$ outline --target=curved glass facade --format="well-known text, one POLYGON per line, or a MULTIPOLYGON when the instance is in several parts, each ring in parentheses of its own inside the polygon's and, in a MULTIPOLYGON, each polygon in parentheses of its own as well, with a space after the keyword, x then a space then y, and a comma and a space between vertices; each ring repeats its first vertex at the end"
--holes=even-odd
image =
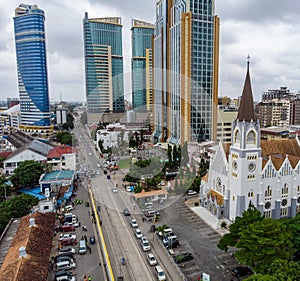
POLYGON ((45 21, 44 12, 35 5, 29 5, 21 4, 15 11, 14 24, 16 51, 19 89, 21 116, 21 126, 28 127, 41 127, 50 126, 50 111, 48 87, 47 69, 44 22, 45 21))

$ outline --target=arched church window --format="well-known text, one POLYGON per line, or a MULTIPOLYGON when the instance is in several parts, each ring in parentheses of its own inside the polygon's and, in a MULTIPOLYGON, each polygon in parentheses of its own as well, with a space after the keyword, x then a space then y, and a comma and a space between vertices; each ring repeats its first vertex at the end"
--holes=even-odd
POLYGON ((256 144, 256 135, 254 131, 250 131, 247 135, 247 144, 256 144))
POLYGON ((240 143, 241 134, 240 134, 239 130, 236 130, 234 137, 234 143, 240 143))

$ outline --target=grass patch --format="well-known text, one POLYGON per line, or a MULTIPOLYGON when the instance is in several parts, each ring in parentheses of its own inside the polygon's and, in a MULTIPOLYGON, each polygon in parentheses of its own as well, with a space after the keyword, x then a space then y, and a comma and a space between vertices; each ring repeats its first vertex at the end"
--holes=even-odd
POLYGON ((118 163, 119 169, 129 169, 130 167, 131 159, 121 159, 118 163))

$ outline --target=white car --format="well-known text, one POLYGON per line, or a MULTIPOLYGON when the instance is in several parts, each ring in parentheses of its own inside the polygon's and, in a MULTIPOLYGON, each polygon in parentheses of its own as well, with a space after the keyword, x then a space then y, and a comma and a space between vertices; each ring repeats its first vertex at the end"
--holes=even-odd
POLYGON ((147 255, 147 259, 150 265, 152 266, 157 265, 157 261, 155 257, 152 253, 150 253, 147 255))
POLYGON ((135 219, 131 219, 130 223, 133 228, 137 228, 138 227, 138 223, 135 219))
POLYGON ((135 231, 135 235, 137 239, 139 239, 143 237, 143 235, 140 229, 136 228, 135 231))
POLYGON ((150 247, 150 243, 146 237, 142 237, 141 240, 141 244, 143 251, 150 251, 151 245, 150 247))
POLYGON ((61 241, 65 239, 72 239, 76 240, 76 235, 67 233, 68 234, 61 234, 59 238, 59 241, 61 241))
POLYGON ((165 185, 165 181, 161 181, 159 184, 160 186, 164 186, 165 185))
POLYGON ((99 168, 102 166, 98 163, 97 166, 99 168))
POLYGON ((187 196, 188 195, 195 195, 198 193, 196 191, 192 190, 188 190, 187 196))
POLYGON ((72 205, 68 205, 66 206, 61 210, 64 212, 68 212, 72 210, 73 210, 73 206, 72 205))
POLYGON ((116 187, 112 187, 112 192, 117 193, 118 191, 118 190, 116 187))

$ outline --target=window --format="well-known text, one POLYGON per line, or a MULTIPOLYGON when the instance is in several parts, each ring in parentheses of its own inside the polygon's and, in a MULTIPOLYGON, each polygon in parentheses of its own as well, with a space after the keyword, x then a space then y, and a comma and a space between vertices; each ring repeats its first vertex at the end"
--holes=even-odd
POLYGON ((247 136, 247 144, 254 144, 255 146, 256 142, 256 135, 254 131, 250 131, 247 136))
POLYGON ((268 210, 264 211, 264 217, 267 218, 271 218, 271 210, 268 210))
POLYGON ((281 208, 280 214, 283 218, 284 217, 288 215, 288 208, 287 207, 282 207, 284 208, 281 208))
POLYGON ((252 197, 253 199, 254 195, 254 192, 252 190, 248 192, 248 197, 252 197))
POLYGON ((272 196, 272 189, 269 185, 267 188, 267 190, 265 190, 265 200, 270 200, 272 196))
POLYGON ((234 138, 234 143, 240 143, 240 138, 241 136, 239 131, 238 129, 235 133, 234 138))
POLYGON ((285 183, 283 189, 282 187, 282 192, 280 193, 282 193, 281 197, 283 198, 287 198, 288 196, 288 185, 286 184, 285 183))

